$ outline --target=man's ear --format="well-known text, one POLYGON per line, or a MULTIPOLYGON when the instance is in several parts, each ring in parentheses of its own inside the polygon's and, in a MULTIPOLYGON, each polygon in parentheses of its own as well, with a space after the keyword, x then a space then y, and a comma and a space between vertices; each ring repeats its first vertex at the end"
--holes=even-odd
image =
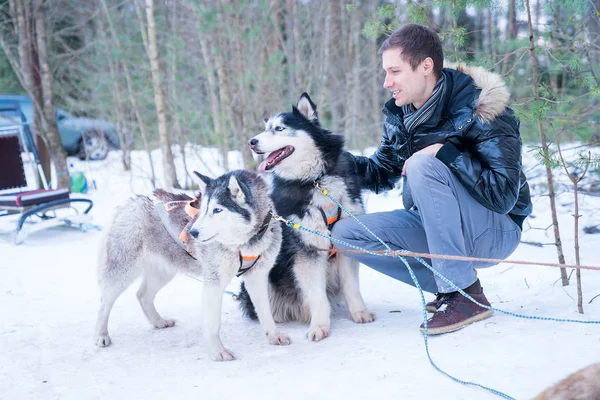
POLYGON ((431 57, 427 57, 422 61, 421 65, 421 69, 422 68, 425 75, 433 74, 434 68, 434 62, 432 58, 431 57))

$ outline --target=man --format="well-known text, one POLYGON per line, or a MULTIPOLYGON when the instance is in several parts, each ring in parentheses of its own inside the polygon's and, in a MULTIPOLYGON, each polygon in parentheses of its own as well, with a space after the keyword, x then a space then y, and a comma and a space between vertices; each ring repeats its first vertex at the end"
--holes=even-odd
MULTIPOLYGON (((359 220, 394 250, 402 249, 422 253, 504 259, 512 253, 520 242, 523 221, 532 211, 528 185, 521 166, 521 143, 518 120, 507 106, 510 93, 500 77, 481 68, 443 68, 443 52, 438 35, 427 27, 411 24, 393 33, 381 46, 380 52, 385 73, 384 87, 391 91, 392 99, 384 105, 384 131, 380 146, 371 157, 354 157, 357 173, 361 178, 361 186, 377 193, 390 189, 404 175, 403 196, 404 209, 363 215, 359 220)), ((429 334, 439 334, 453 331, 492 315, 492 311, 479 306, 466 298, 415 259, 408 258, 409 263, 423 289, 436 295, 436 299, 427 304, 427 310, 434 313, 428 323, 429 334)), ((493 265, 488 263, 434 259, 430 260, 433 268, 480 303, 489 306, 475 269, 493 265)), ((332 237, 369 250, 383 250, 381 243, 349 217, 337 223, 332 231, 332 237)), ((414 284, 405 265, 397 258, 354 253, 348 254, 366 265, 403 282, 414 284)))

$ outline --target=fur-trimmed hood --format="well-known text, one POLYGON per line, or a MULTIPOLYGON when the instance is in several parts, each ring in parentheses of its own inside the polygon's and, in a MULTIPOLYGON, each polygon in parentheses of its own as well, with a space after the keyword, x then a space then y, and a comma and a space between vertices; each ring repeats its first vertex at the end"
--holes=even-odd
POLYGON ((469 191, 473 197, 490 210, 502 214, 510 214, 517 225, 522 226, 523 219, 531 213, 532 206, 526 179, 521 169, 520 155, 522 151, 518 120, 508 105, 510 94, 503 80, 497 75, 479 67, 468 67, 464 65, 450 64, 442 70, 446 87, 444 98, 440 100, 430 118, 408 131, 405 126, 403 108, 396 106, 394 98, 390 99, 384 106, 384 131, 380 145, 375 154, 368 158, 355 157, 357 174, 362 177, 361 186, 377 192, 390 189, 401 178, 404 162, 417 152, 433 144, 443 144, 435 157, 448 166, 469 191))
POLYGON ((472 78, 476 88, 481 90, 478 98, 475 103, 474 116, 478 118, 481 122, 488 123, 492 121, 504 111, 508 105, 510 96, 510 92, 501 76, 495 73, 489 71, 482 67, 472 66, 453 62, 455 63, 445 63, 444 67, 450 69, 469 75, 472 78))

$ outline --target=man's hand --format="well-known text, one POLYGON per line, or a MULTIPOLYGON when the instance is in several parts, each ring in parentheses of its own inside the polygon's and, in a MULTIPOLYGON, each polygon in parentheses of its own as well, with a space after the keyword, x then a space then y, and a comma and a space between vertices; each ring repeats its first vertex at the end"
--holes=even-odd
POLYGON ((405 161, 402 172, 402 175, 406 175, 406 172, 407 166, 413 156, 420 154, 430 155, 434 157, 435 157, 437 153, 443 145, 443 144, 439 143, 437 144, 433 144, 426 147, 420 150, 415 153, 405 161))

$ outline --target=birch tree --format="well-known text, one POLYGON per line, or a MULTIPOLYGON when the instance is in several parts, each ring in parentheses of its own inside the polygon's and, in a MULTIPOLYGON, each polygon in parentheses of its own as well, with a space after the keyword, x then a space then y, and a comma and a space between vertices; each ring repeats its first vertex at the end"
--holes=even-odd
POLYGON ((151 66, 154 97, 157 116, 160 145, 162 157, 163 175, 166 188, 180 188, 177 178, 176 172, 167 123, 166 106, 164 93, 162 88, 161 77, 154 14, 154 5, 153 0, 145 0, 145 4, 147 24, 147 32, 148 46, 147 51, 151 66))

